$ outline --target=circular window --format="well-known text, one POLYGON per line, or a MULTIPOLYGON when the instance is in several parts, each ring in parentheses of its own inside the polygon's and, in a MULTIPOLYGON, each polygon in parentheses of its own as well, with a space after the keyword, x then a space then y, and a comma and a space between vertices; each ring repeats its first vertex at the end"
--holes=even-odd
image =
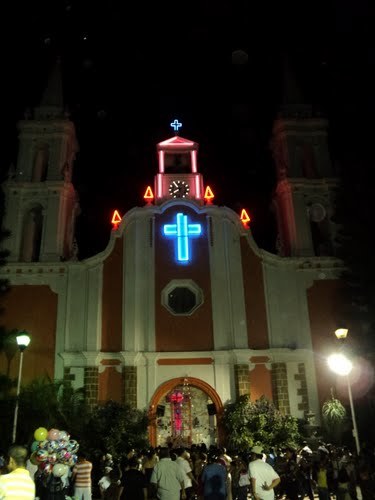
POLYGON ((162 293, 162 303, 173 315, 190 315, 203 303, 203 294, 200 288, 191 280, 172 280, 164 289, 162 293))

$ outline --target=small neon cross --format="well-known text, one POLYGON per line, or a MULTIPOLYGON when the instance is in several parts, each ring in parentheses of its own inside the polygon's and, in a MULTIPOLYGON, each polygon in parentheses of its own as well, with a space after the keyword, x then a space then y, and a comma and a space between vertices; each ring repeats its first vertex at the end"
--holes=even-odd
POLYGON ((170 123, 170 126, 175 130, 173 131, 178 132, 179 128, 182 127, 182 123, 178 122, 178 121, 176 118, 174 121, 170 123))
POLYGON ((187 216, 182 213, 178 213, 176 216, 176 224, 164 224, 163 231, 165 236, 177 236, 177 260, 182 262, 186 262, 190 260, 189 251, 189 236, 199 236, 201 233, 201 224, 188 224, 187 216))

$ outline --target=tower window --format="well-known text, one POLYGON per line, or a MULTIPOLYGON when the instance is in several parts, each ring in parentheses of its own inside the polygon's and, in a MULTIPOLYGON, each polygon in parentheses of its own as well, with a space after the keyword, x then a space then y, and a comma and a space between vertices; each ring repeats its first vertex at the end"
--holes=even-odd
POLYGON ((23 225, 21 249, 20 256, 20 261, 29 262, 35 262, 39 261, 40 254, 43 223, 43 211, 42 206, 38 205, 29 210, 25 215, 23 225))
POLYGON ((47 144, 41 144, 37 149, 35 154, 34 161, 32 179, 33 182, 44 182, 47 177, 48 166, 49 160, 49 148, 47 144))
POLYGON ((165 168, 168 173, 188 173, 191 171, 190 160, 190 153, 184 153, 168 154, 168 152, 165 156, 165 168))

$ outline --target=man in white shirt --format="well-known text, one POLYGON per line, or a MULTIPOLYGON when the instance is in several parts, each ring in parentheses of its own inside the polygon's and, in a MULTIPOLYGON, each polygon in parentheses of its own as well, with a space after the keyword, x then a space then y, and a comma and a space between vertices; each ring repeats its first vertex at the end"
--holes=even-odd
POLYGON ((189 461, 189 454, 184 448, 180 448, 176 450, 177 457, 176 462, 181 469, 184 476, 184 483, 186 496, 187 500, 191 498, 193 494, 193 483, 198 484, 194 477, 192 471, 189 461))
POLYGON ((255 500, 272 500, 275 498, 274 489, 280 482, 280 477, 270 465, 262 460, 263 455, 261 446, 254 446, 251 450, 251 454, 252 454, 248 469, 249 476, 251 480, 252 489, 255 500))
POLYGON ((180 494, 182 499, 186 499, 184 480, 184 476, 179 466, 171 460, 168 448, 161 448, 159 456, 160 460, 154 467, 151 477, 150 483, 153 485, 156 490, 156 495, 159 500, 180 500, 180 494))

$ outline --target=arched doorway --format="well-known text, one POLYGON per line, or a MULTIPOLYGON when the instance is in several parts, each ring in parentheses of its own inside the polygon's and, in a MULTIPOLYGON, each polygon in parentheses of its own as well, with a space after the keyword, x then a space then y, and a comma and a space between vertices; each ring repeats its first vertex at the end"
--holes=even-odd
POLYGON ((188 446, 204 442, 208 446, 212 444, 221 444, 223 433, 221 426, 221 418, 223 410, 223 405, 220 398, 215 389, 202 380, 191 377, 183 377, 169 380, 158 388, 151 399, 149 410, 149 438, 152 446, 165 445, 171 442, 173 447, 188 446))

